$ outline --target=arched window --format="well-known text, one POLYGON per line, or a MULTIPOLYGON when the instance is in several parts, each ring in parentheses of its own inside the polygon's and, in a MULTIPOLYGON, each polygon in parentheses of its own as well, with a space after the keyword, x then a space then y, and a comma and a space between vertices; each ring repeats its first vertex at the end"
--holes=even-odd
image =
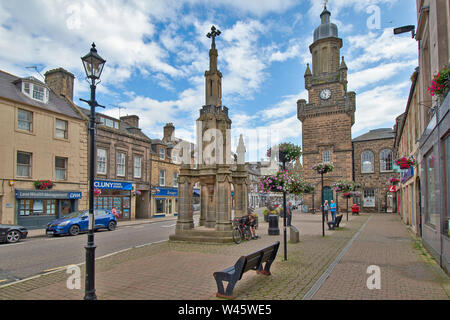
POLYGON ((383 149, 380 153, 380 170, 381 172, 385 171, 389 171, 393 170, 392 165, 393 161, 392 156, 392 151, 389 149, 383 149))
POLYGON ((325 163, 329 163, 331 160, 330 156, 330 152, 329 150, 325 150, 324 152, 323 150, 322 157, 322 162, 325 163))
POLYGON ((361 155, 361 172, 364 173, 370 173, 374 172, 374 155, 372 151, 363 151, 361 155))

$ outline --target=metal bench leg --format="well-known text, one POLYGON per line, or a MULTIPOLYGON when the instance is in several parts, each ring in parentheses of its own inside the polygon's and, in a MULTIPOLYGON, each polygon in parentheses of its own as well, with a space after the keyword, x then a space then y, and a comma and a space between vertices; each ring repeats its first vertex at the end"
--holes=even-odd
POLYGON ((238 280, 234 278, 236 277, 232 277, 228 279, 224 277, 219 274, 214 273, 214 277, 217 285, 218 291, 216 294, 217 297, 228 299, 234 299, 233 295, 232 297, 233 290, 238 280), (224 288, 223 281, 229 282, 228 283, 228 284, 225 291, 224 288))

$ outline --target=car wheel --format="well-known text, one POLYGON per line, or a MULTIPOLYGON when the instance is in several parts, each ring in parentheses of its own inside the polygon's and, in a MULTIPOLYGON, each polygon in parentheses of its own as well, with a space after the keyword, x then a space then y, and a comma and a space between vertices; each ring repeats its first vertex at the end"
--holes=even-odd
POLYGON ((74 236, 78 235, 80 232, 80 227, 77 225, 72 225, 69 229, 69 235, 74 236))
POLYGON ((20 232, 16 230, 12 230, 8 232, 6 238, 7 243, 15 243, 19 241, 20 239, 20 232))
POLYGON ((112 231, 116 229, 116 223, 115 221, 111 221, 108 223, 108 227, 107 227, 109 231, 112 231))

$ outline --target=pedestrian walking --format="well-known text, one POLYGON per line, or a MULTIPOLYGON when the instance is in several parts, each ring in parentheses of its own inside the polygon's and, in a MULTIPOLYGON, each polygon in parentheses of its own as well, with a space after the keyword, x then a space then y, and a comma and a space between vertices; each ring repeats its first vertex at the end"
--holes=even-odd
POLYGON ((335 223, 336 213, 336 202, 335 204, 333 200, 331 200, 330 209, 331 214, 332 218, 332 222, 335 223))
POLYGON ((325 217, 326 221, 328 221, 328 212, 330 209, 330 207, 328 203, 328 199, 327 201, 326 199, 323 205, 323 210, 325 217))
POLYGON ((286 208, 287 214, 287 226, 291 226, 292 214, 292 202, 288 202, 288 204, 286 208))
POLYGON ((119 215, 118 215, 116 207, 113 207, 111 211, 111 212, 116 218, 117 220, 119 217, 119 215))

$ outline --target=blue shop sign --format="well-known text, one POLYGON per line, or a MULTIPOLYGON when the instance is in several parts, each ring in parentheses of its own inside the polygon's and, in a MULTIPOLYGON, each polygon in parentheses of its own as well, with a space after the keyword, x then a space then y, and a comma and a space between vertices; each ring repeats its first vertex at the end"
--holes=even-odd
POLYGON ((178 188, 162 187, 158 187, 159 191, 159 192, 154 195, 156 196, 178 196, 178 188))
POLYGON ((128 182, 112 181, 107 181, 95 180, 94 183, 94 187, 100 189, 106 189, 125 190, 132 190, 132 183, 128 182))
POLYGON ((15 189, 15 195, 16 199, 82 199, 82 192, 75 191, 41 190, 27 190, 15 189))

